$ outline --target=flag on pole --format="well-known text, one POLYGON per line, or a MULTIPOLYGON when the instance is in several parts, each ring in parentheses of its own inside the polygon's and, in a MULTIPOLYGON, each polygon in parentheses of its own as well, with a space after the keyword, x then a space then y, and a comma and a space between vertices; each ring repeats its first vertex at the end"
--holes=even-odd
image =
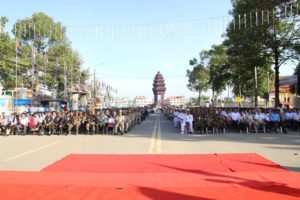
POLYGON ((46 86, 46 77, 48 65, 48 54, 46 51, 45 56, 45 65, 44 78, 44 83, 46 86))
POLYGON ((17 58, 20 54, 20 46, 18 40, 16 40, 16 56, 17 58))
POLYGON ((32 49, 32 63, 34 66, 35 62, 35 58, 36 60, 35 56, 35 52, 33 48, 32 49))
POLYGON ((45 67, 48 67, 48 53, 46 51, 45 56, 45 67))

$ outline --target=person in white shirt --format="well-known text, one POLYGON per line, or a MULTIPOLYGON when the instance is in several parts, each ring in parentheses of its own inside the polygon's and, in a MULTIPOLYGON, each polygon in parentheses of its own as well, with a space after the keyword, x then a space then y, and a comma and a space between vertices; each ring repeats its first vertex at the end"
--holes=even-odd
POLYGON ((35 114, 34 118, 35 116, 36 129, 39 130, 40 130, 43 124, 44 118, 42 115, 43 114, 38 113, 40 114, 35 114))
POLYGON ((297 109, 297 110, 294 115, 293 120, 297 122, 300 122, 300 109, 297 109))
POLYGON ((179 113, 176 109, 173 114, 173 123, 174 127, 177 127, 179 119, 178 120, 178 115, 179 113))
POLYGON ((41 105, 39 105, 37 109, 37 112, 45 112, 45 110, 43 106, 41 105))
POLYGON ((31 105, 29 103, 27 106, 26 104, 25 111, 27 113, 29 113, 31 110, 31 105))
POLYGON ((180 124, 180 130, 181 130, 180 134, 184 134, 184 129, 186 124, 185 123, 185 115, 186 115, 184 110, 183 110, 181 111, 180 111, 178 115, 178 119, 180 124))
POLYGON ((232 122, 232 124, 233 128, 237 130, 239 126, 239 124, 241 117, 239 111, 238 113, 238 109, 234 109, 233 112, 230 113, 231 118, 232 122))
POLYGON ((265 113, 265 118, 264 119, 266 126, 266 131, 270 131, 270 130, 272 126, 271 118, 272 114, 272 110, 271 109, 267 109, 269 110, 265 113))
POLYGON ((185 126, 187 127, 187 131, 190 133, 194 132, 193 131, 193 122, 194 118, 193 120, 193 115, 191 114, 189 108, 186 112, 185 119, 185 126))
POLYGON ((254 120, 256 121, 256 129, 257 131, 259 127, 263 127, 264 130, 266 125, 265 121, 265 117, 266 117, 264 113, 261 112, 261 109, 257 109, 257 110, 254 116, 254 120))
POLYGON ((8 116, 4 116, 6 115, 4 113, 1 120, 1 127, 2 131, 5 131, 5 136, 8 136, 11 132, 11 126, 13 118, 8 116))
POLYGON ((254 115, 252 110, 250 108, 247 112, 247 118, 249 130, 250 131, 254 128, 256 127, 256 123, 254 119, 254 115))
POLYGON ((286 120, 287 126, 292 127, 294 126, 294 119, 295 111, 293 110, 288 109, 286 113, 286 120))
POLYGON ((221 110, 221 115, 227 118, 228 115, 225 110, 221 110))
POLYGON ((294 115, 294 119, 293 117, 294 123, 298 131, 300 130, 300 109, 297 109, 294 115))
POLYGON ((22 113, 20 120, 20 125, 18 127, 18 132, 20 132, 20 128, 23 128, 23 132, 22 135, 26 135, 29 122, 29 117, 27 115, 23 114, 22 113))

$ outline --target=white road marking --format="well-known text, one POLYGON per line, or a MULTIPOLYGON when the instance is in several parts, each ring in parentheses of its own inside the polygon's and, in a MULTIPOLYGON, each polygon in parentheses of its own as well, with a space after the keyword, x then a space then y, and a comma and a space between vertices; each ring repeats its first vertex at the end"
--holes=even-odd
POLYGON ((26 152, 21 153, 14 156, 8 158, 3 161, 6 162, 13 160, 17 158, 19 158, 26 155, 30 154, 43 149, 53 146, 62 142, 64 141, 62 140, 61 140, 45 145, 39 147, 26 152))
POLYGON ((161 154, 162 151, 161 146, 161 125, 160 116, 159 114, 158 126, 157 131, 156 146, 156 152, 157 154, 161 154))
POLYGON ((162 150, 161 149, 161 129, 160 118, 160 114, 158 114, 156 118, 152 135, 150 145, 148 150, 148 154, 161 154, 162 150))
POLYGON ((151 139, 150 144, 148 151, 148 154, 153 154, 155 151, 156 135, 157 129, 158 120, 158 116, 157 114, 156 119, 154 125, 153 131, 151 139))

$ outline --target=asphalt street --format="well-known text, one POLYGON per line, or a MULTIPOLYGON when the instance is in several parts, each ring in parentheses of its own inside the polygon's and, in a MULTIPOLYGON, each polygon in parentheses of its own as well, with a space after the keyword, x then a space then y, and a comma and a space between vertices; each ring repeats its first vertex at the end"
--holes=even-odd
POLYGON ((0 170, 37 171, 70 154, 200 154, 223 153, 257 153, 276 163, 293 171, 300 171, 300 136, 298 133, 280 134, 262 133, 246 134, 234 133, 198 135, 180 135, 179 130, 173 127, 171 122, 161 113, 150 114, 148 119, 141 124, 134 127, 129 133, 122 136, 108 135, 81 135, 59 136, 55 135, 49 136, 34 136, 30 135, 24 136, 16 136, 0 137, 0 170))

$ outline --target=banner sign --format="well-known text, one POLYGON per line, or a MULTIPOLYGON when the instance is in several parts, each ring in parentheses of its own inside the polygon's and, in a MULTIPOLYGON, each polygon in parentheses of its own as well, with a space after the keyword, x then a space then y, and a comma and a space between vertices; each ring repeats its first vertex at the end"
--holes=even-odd
POLYGON ((31 100, 29 99, 17 99, 15 100, 14 101, 14 106, 17 107, 21 106, 25 106, 31 103, 31 100))

